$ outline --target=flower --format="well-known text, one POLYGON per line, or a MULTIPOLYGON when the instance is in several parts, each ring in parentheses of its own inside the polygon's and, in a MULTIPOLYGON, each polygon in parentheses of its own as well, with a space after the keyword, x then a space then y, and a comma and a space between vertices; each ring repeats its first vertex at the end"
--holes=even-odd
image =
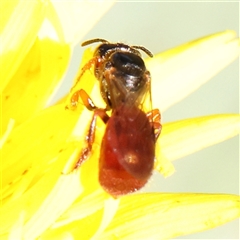
MULTIPOLYGON (((82 148, 85 133, 92 114, 80 104, 76 111, 66 110, 64 100, 50 107, 46 107, 62 78, 70 57, 71 43, 75 42, 86 32, 81 25, 81 32, 76 25, 65 21, 67 13, 71 10, 73 19, 79 8, 90 25, 94 23, 94 18, 89 19, 86 4, 77 7, 55 1, 37 1, 25 2, 3 1, 6 12, 1 23, 3 27, 2 38, 3 47, 1 54, 2 61, 1 72, 4 77, 1 83, 3 91, 3 136, 1 141, 2 151, 2 176, 1 237, 12 239, 59 239, 63 238, 90 239, 145 239, 149 237, 160 239, 170 238, 208 229, 240 217, 239 196, 226 194, 174 193, 144 193, 125 196, 115 200, 101 189, 97 177, 99 148, 105 125, 98 120, 96 139, 91 157, 77 170, 70 171, 82 148), (13 34, 19 38, 12 38, 13 34), (15 24, 20 23, 21 27, 15 24)), ((186 95, 193 91, 237 57, 239 45, 234 32, 224 31, 189 43, 157 55, 146 62, 152 75, 153 93, 153 102, 160 102, 162 110, 179 101, 186 95), (176 85, 181 75, 182 82, 172 95, 166 94, 169 82, 176 85), (159 89, 163 92, 158 94, 159 89)), ((240 130, 238 114, 222 114, 184 120, 165 124, 156 150, 157 159, 155 169, 167 177, 173 172, 172 161, 201 149, 239 134, 240 130)), ((90 71, 86 71, 79 84, 91 95, 96 96, 97 102, 101 101, 98 88, 90 71)), ((98 3, 106 5, 95 12, 97 18, 110 6, 111 2, 98 3)), ((91 58, 92 50, 87 50, 83 59, 83 64, 91 58)), ((93 11, 92 5, 88 2, 87 8, 93 11)))

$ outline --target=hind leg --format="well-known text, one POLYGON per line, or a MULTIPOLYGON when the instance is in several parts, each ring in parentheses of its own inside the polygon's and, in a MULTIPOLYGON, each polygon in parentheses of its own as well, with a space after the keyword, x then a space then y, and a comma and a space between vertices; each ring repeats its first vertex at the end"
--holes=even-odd
POLYGON ((159 109, 154 109, 152 110, 146 114, 149 120, 149 121, 152 125, 154 129, 155 138, 155 142, 157 140, 161 132, 162 127, 161 122, 161 115, 159 109))

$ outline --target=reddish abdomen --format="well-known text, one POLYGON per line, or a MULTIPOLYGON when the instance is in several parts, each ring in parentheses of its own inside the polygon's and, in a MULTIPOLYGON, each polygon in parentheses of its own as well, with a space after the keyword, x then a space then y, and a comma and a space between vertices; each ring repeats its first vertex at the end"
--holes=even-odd
POLYGON ((151 175, 153 168, 155 153, 155 141, 154 132, 145 113, 137 107, 133 106, 121 105, 115 109, 107 124, 105 134, 102 141, 99 168, 99 182, 106 191, 115 196, 122 195, 133 192, 143 187, 146 183, 151 175))

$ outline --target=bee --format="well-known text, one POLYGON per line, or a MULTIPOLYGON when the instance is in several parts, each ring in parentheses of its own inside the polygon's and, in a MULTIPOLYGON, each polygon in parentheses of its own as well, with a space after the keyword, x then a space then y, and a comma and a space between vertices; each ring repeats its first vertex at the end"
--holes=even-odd
POLYGON ((144 108, 144 101, 148 98, 151 102, 151 78, 150 73, 146 68, 145 64, 141 56, 140 50, 146 53, 148 56, 153 57, 152 53, 143 46, 132 46, 122 43, 111 43, 106 40, 97 38, 83 42, 82 47, 97 42, 101 43, 96 49, 93 57, 83 68, 80 76, 87 70, 94 66, 94 74, 100 85, 100 92, 103 99, 106 104, 106 108, 98 108, 93 102, 89 95, 82 89, 75 92, 71 97, 70 101, 72 106, 76 106, 81 98, 83 103, 89 110, 93 111, 93 115, 90 125, 87 137, 87 147, 83 149, 75 168, 78 168, 90 155, 94 139, 96 127, 96 120, 99 116, 106 125, 106 129, 102 140, 99 161, 99 181, 104 190, 116 197, 137 191, 145 185, 149 179, 153 171, 155 156, 155 145, 161 131, 162 126, 160 122, 161 116, 158 109, 151 109, 147 112, 144 108), (106 114, 110 109, 111 115, 106 114))

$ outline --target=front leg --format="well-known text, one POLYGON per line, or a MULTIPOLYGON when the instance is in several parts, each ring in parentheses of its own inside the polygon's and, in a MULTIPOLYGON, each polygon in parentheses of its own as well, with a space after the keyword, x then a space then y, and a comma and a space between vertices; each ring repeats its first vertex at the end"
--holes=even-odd
MULTIPOLYGON (((75 82, 75 83, 71 89, 71 93, 74 90, 80 81, 82 77, 86 71, 91 69, 93 66, 95 69, 101 65, 101 59, 97 56, 89 60, 82 68, 80 73, 75 82)), ((82 90, 78 90, 74 92, 73 93, 70 99, 70 104, 65 107, 67 109, 75 109, 77 107, 79 98, 81 97, 80 95, 80 91, 82 90)), ((95 70, 94 71, 95 73, 95 70)))

